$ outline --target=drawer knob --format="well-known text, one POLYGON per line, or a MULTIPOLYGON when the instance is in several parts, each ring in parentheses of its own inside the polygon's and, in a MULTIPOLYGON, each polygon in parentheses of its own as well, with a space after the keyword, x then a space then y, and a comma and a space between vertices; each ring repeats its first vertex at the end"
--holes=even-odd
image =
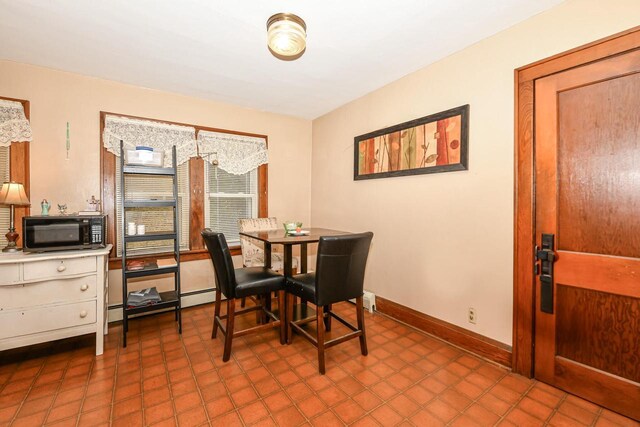
POLYGON ((83 318, 85 318, 87 315, 88 314, 86 310, 82 310, 80 313, 80 317, 83 318))
POLYGON ((82 290, 80 291, 84 291, 88 290, 89 286, 87 284, 83 284, 80 289, 82 290))
POLYGON ((58 266, 57 269, 58 272, 64 272, 66 270, 66 266, 65 266, 61 264, 61 265, 58 266))

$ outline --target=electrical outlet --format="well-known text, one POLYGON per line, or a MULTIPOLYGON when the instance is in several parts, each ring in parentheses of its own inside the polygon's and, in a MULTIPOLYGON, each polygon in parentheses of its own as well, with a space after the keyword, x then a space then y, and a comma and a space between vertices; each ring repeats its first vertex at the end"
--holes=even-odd
POLYGON ((475 309, 471 307, 468 310, 468 322, 474 324, 476 324, 477 320, 477 314, 475 309))

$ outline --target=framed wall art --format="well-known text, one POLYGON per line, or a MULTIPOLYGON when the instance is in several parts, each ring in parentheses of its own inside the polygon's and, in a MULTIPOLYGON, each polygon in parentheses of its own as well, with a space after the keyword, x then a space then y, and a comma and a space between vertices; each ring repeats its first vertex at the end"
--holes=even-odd
POLYGON ((466 170, 468 169, 468 132, 469 104, 359 136, 354 138, 354 180, 359 180, 466 170))

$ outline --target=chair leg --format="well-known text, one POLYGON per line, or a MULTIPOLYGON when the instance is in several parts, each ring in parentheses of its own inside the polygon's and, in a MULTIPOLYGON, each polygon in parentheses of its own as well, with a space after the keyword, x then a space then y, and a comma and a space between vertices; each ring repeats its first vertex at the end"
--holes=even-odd
POLYGON ((235 303, 235 298, 227 298, 227 319, 225 339, 224 348, 223 358, 223 362, 227 362, 230 358, 232 342, 233 337, 234 333, 235 303))
POLYGON ((325 330, 327 331, 331 331, 331 317, 329 314, 332 308, 332 305, 327 305, 325 306, 324 307, 324 312, 326 315, 326 317, 324 319, 325 330))
MULTIPOLYGON (((270 293, 265 294, 263 298, 263 304, 267 311, 272 311, 272 292, 268 292, 270 293)), ((268 323, 272 320, 271 319, 264 311, 262 311, 263 321, 262 323, 268 323)))
POLYGON ((215 300, 213 326, 211 337, 212 339, 217 337, 217 330, 218 326, 216 320, 220 315, 221 295, 221 291, 218 289, 216 289, 215 300))
POLYGON ((291 322, 293 322, 293 313, 295 298, 293 294, 286 294, 286 317, 285 315, 286 322, 286 334, 287 344, 292 344, 292 336, 293 332, 292 331, 291 322))
POLYGON ((240 303, 241 308, 244 308, 246 304, 246 297, 243 297, 241 300, 241 305, 240 303))
POLYGON ((366 340, 365 325, 364 313, 363 302, 363 296, 361 296, 356 298, 356 302, 357 320, 358 328, 362 333, 359 338, 361 350, 361 355, 366 356, 368 352, 366 340))
MULTIPOLYGON (((264 319, 262 310, 258 310, 255 312, 256 320, 256 324, 262 324, 264 319)), ((254 301, 256 305, 264 306, 264 303, 262 295, 257 295, 254 297, 254 301)))
POLYGON ((286 342, 287 313, 286 311, 285 296, 285 290, 281 290, 277 292, 278 300, 278 308, 280 316, 280 342, 283 346, 286 342))
POLYGON ((325 374, 325 353, 324 349, 325 341, 325 330, 323 322, 324 316, 324 309, 321 305, 316 307, 317 325, 317 345, 318 357, 319 373, 323 375, 325 374))

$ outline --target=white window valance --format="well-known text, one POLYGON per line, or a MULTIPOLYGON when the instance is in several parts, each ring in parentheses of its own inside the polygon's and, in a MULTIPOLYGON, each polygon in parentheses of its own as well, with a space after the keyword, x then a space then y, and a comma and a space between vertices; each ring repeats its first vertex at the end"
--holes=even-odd
POLYGON ((11 142, 32 141, 32 132, 30 124, 26 117, 22 103, 16 101, 0 100, 0 146, 10 146, 11 142))
POLYGON ((164 161, 166 167, 171 165, 171 155, 172 147, 176 146, 177 165, 187 162, 191 157, 197 157, 197 148, 195 138, 195 127, 183 126, 153 121, 116 116, 106 115, 103 136, 103 143, 105 148, 116 156, 120 156, 120 140, 122 140, 125 148, 133 149, 137 146, 144 146, 151 147, 155 150, 164 152, 164 161))
POLYGON ((208 131, 199 131, 198 136, 198 149, 201 157, 213 164, 217 164, 219 168, 231 174, 240 175, 244 174, 264 164, 268 163, 268 158, 266 142, 265 138, 208 131))

